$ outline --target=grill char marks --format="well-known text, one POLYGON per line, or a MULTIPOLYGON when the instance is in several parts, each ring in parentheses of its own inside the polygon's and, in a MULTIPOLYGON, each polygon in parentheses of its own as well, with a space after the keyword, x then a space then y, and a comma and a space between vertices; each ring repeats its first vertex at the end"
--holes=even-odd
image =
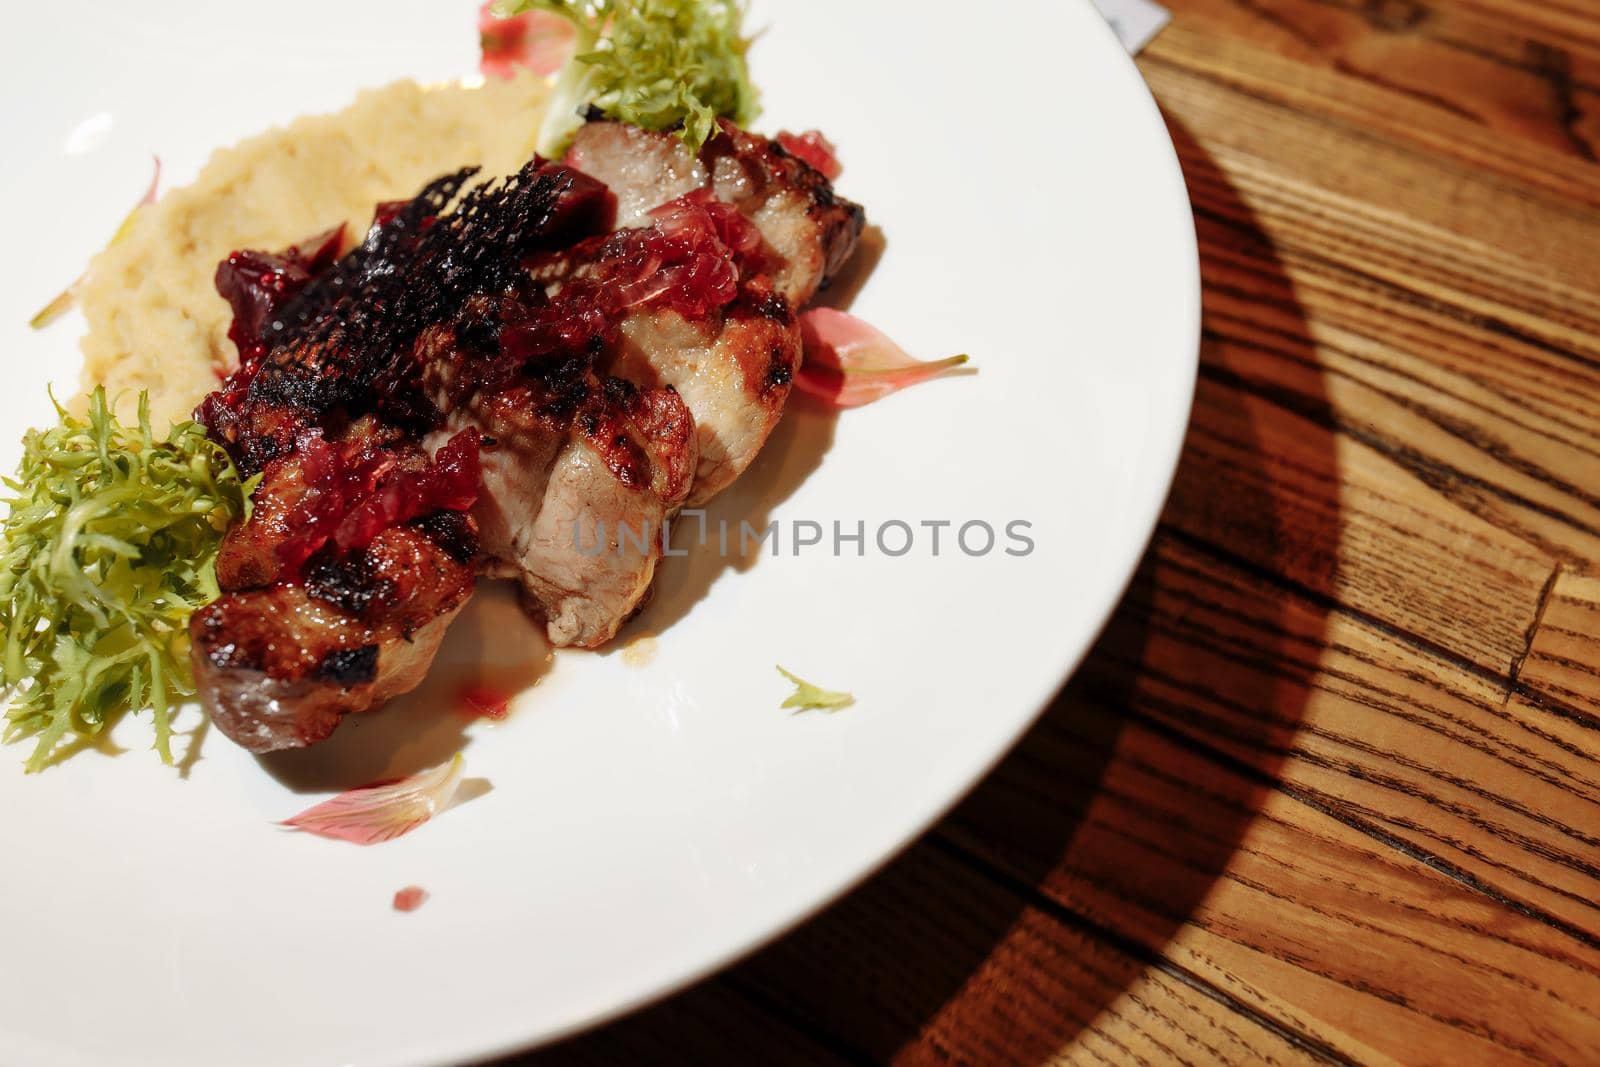
POLYGON ((717 323, 690 321, 669 310, 648 311, 626 317, 621 326, 622 344, 612 371, 641 384, 676 389, 695 419, 699 460, 688 505, 701 505, 732 482, 749 466, 780 418, 789 392, 789 383, 801 357, 799 334, 790 316, 785 324, 754 313, 743 299, 728 308, 717 323))
POLYGON ((445 427, 427 438, 432 448, 469 426, 494 443, 482 449, 482 494, 473 514, 479 526, 487 573, 519 579, 531 607, 543 615, 553 644, 595 647, 610 639, 647 592, 660 552, 659 533, 666 518, 683 503, 693 480, 696 456, 693 418, 674 390, 644 387, 596 371, 594 360, 567 355, 529 361, 509 377, 502 368, 483 368, 488 358, 459 343, 460 329, 433 331, 418 348, 430 397, 449 413, 445 427))
POLYGON ((545 247, 561 247, 605 224, 612 215, 611 197, 599 183, 579 173, 535 159, 516 175, 472 188, 446 213, 476 169, 471 167, 439 179, 374 226, 362 244, 308 284, 266 324, 259 339, 268 351, 259 366, 245 366, 196 413, 246 472, 253 473, 292 448, 295 433, 308 423, 338 422, 375 411, 391 424, 420 432, 439 423, 440 415, 418 390, 410 351, 427 327, 456 318, 473 297, 503 292, 521 277, 523 258, 545 247))
MULTIPOLYGON (((772 142, 723 122, 722 135, 709 140, 697 157, 675 137, 603 120, 580 128, 563 162, 603 182, 615 197, 620 225, 645 225, 679 198, 701 198, 734 211, 752 231, 749 248, 737 253, 741 268, 737 298, 714 316, 691 320, 671 308, 640 308, 624 316, 618 328, 623 340, 612 372, 644 385, 674 387, 697 423, 699 462, 688 506, 705 503, 748 468, 780 418, 802 354, 795 314, 851 254, 865 222, 862 208, 835 195, 825 177, 772 142)), ((541 258, 536 272, 549 283, 591 272, 593 250, 582 246, 561 255, 541 258)))
POLYGON ((190 626, 195 671, 204 706, 220 729, 243 747, 256 752, 308 745, 327 737, 345 714, 367 710, 419 684, 449 624, 471 594, 474 566, 452 559, 424 530, 405 525, 385 531, 354 560, 342 563, 352 570, 336 594, 328 588, 328 574, 314 569, 307 583, 282 581, 264 587, 230 592, 194 614, 190 626))
POLYGON ((865 211, 858 205, 835 194, 828 178, 772 141, 749 133, 724 120, 720 125, 725 136, 710 140, 703 151, 716 195, 750 217, 780 260, 773 278, 777 292, 794 308, 804 307, 850 257, 865 225, 865 211))
POLYGON ((709 189, 718 201, 734 207, 760 230, 769 259, 774 290, 796 309, 803 307, 850 256, 865 224, 863 208, 836 195, 826 177, 770 140, 748 133, 723 119, 720 135, 706 142, 697 157, 675 137, 613 122, 591 122, 577 132, 563 162, 607 185, 616 201, 618 226, 644 225, 652 209, 698 189, 709 189))
POLYGON ((243 366, 197 413, 246 471, 262 473, 252 519, 229 532, 218 558, 222 597, 191 619, 194 667, 202 703, 222 731, 252 752, 303 746, 326 737, 345 714, 367 710, 419 684, 451 620, 470 595, 478 563, 476 522, 465 513, 479 494, 478 457, 472 448, 469 492, 432 492, 451 476, 440 450, 424 451, 421 434, 444 419, 423 394, 413 352, 428 326, 460 316, 468 303, 513 286, 524 255, 585 236, 610 218, 610 198, 602 186, 581 174, 534 159, 519 175, 459 194, 471 170, 442 178, 376 225, 362 245, 308 284, 262 326, 263 359, 243 366), (417 494, 439 496, 433 508, 418 508, 417 494), (326 526, 319 541, 306 542, 319 521, 326 526), (330 493, 349 497, 330 511, 330 493), (333 459, 346 468, 329 474, 333 459))
MULTIPOLYGON (((687 318, 670 307, 633 310, 619 324, 621 343, 612 372, 646 387, 673 387, 693 415, 700 458, 687 506, 703 504, 745 472, 780 419, 800 360, 800 333, 794 316, 853 251, 865 220, 860 207, 837 196, 825 177, 771 142, 728 124, 694 156, 676 137, 611 122, 592 122, 578 130, 564 162, 603 182, 617 200, 619 224, 646 224, 679 197, 701 197, 736 212, 750 230, 750 249, 739 251, 739 291, 733 302, 711 317, 687 318)), ((551 284, 590 273, 595 249, 582 245, 565 253, 539 258, 535 276, 551 284)))
POLYGON ((217 565, 224 596, 191 621, 196 674, 206 708, 224 732, 255 752, 308 744, 327 736, 342 719, 416 686, 478 573, 515 577, 556 645, 598 646, 608 640, 644 600, 662 550, 661 527, 680 506, 705 501, 747 468, 781 415, 801 352, 795 313, 850 251, 861 228, 861 209, 833 196, 826 179, 770 143, 729 126, 695 157, 677 139, 598 122, 581 131, 565 166, 535 160, 514 177, 462 193, 471 171, 443 177, 410 202, 384 212, 364 243, 268 316, 251 358, 197 413, 246 471, 263 474, 252 519, 229 532, 217 565), (454 491, 470 465, 472 493, 454 491))

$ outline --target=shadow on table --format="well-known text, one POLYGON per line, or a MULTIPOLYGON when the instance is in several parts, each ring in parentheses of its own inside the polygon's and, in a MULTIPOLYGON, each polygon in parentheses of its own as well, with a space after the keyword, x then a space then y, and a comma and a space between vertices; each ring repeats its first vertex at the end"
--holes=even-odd
POLYGON ((1225 176, 1180 125, 1168 118, 1196 210, 1206 302, 1201 379, 1180 469, 1157 535, 1115 616, 1077 676, 997 771, 935 829, 840 904, 725 974, 619 1023, 516 1063, 884 1061, 893 1058, 1040 1063, 1078 1039, 1115 1049, 1106 1016, 1125 1012, 1136 1029, 1141 1008, 1128 994, 1222 876, 1270 787, 1308 696, 1292 663, 1314 661, 1327 620, 1317 604, 1284 593, 1278 574, 1327 593, 1333 580, 1339 511, 1332 434, 1318 423, 1327 398, 1306 324, 1273 246, 1225 176))

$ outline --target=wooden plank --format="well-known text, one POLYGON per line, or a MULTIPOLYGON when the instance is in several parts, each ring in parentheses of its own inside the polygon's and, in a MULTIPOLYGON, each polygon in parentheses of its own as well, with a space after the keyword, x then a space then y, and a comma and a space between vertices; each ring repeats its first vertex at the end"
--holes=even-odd
POLYGON ((1504 1064, 1514 1062, 1592 1063, 1600 1053, 1600 950, 1451 877, 1273 786, 1266 775, 1239 771, 1118 713, 1074 686, 1013 756, 952 819, 950 833, 960 845, 1041 888, 1060 905, 1155 951, 1287 1027, 1311 1046, 1363 1063, 1504 1064))
POLYGON ((1314 1043, 1291 1036, 1235 1007, 1149 953, 1131 954, 1072 921, 1037 906, 940 848, 924 842, 826 914, 734 971, 730 980, 765 1002, 781 1003, 808 1027, 850 1044, 854 1056, 866 1062, 927 1063, 1307 1063, 1327 1060, 1314 1043))
POLYGON ((1585 49, 1591 55, 1600 54, 1600 14, 1588 0, 1457 0, 1453 6, 1517 28, 1526 27, 1585 49))
MULTIPOLYGON (((1522 378, 1503 386, 1494 380, 1495 362, 1467 349, 1448 354, 1427 345, 1449 336, 1447 331, 1423 327, 1406 336, 1404 315, 1390 312, 1387 321, 1379 321, 1384 295, 1331 284, 1325 267, 1307 271, 1297 265, 1287 268, 1312 324, 1306 331, 1323 374, 1310 393, 1297 392, 1303 369, 1293 364, 1301 358, 1271 324, 1263 322, 1253 300, 1214 288, 1208 307, 1210 341, 1216 348, 1215 359, 1256 390, 1266 390, 1309 411, 1325 403, 1321 418, 1340 433, 1351 435, 1406 468, 1454 504, 1532 547, 1541 556, 1575 566, 1600 557, 1600 444, 1577 410, 1566 424, 1551 416, 1532 418, 1520 395, 1541 387, 1531 367, 1522 378)), ((1552 406, 1581 407, 1589 390, 1576 388, 1551 396, 1552 406)))
MULTIPOLYGON (((1220 545, 1307 588, 1352 605, 1490 669, 1506 671, 1522 653, 1552 561, 1434 490, 1425 480, 1368 446, 1294 413, 1277 400, 1217 381, 1201 380, 1188 442, 1165 520, 1198 538, 1220 545)), ((1208 355, 1236 373, 1249 374, 1251 367, 1228 362, 1230 352, 1208 346, 1208 355)))
POLYGON ((1548 554, 1572 563, 1600 558, 1600 428, 1591 415, 1600 405, 1600 362, 1586 363, 1527 339, 1487 332, 1471 315, 1341 264, 1338 246, 1309 244, 1283 200, 1261 199, 1255 186, 1257 162, 1217 148, 1214 156, 1193 142, 1179 143, 1196 206, 1206 293, 1207 361, 1225 367, 1385 453, 1474 513, 1548 554))
MULTIPOLYGON (((1180 134, 1179 152, 1195 203, 1205 278, 1213 285, 1213 301, 1244 297, 1259 305, 1278 332, 1298 325, 1281 321, 1285 310, 1304 320, 1307 339, 1330 344, 1345 333, 1386 340, 1412 353, 1412 361, 1399 372, 1435 365, 1489 388, 1488 403, 1497 404, 1508 417, 1529 406, 1533 427, 1588 451, 1600 442, 1591 402, 1600 394, 1600 364, 1496 325, 1459 305, 1426 299, 1418 290, 1375 277, 1346 255, 1344 242, 1330 242, 1300 228, 1291 201, 1326 196, 1312 181, 1297 180, 1285 193, 1273 191, 1268 163, 1223 145, 1204 146, 1180 134)), ((1369 235, 1375 243, 1406 246, 1411 237, 1377 230, 1369 235)), ((1353 230, 1361 225, 1354 217, 1347 220, 1353 230)), ((1524 265, 1531 272, 1545 267, 1524 265)))
POLYGON ((1592 120, 1600 110, 1600 49, 1585 49, 1582 42, 1517 17, 1476 12, 1458 2, 1374 4, 1353 0, 1177 0, 1177 32, 1154 47, 1188 54, 1198 44, 1210 59, 1188 65, 1223 70, 1254 90, 1287 100, 1300 98, 1316 82, 1341 88, 1329 104, 1364 129, 1408 139, 1445 158, 1455 158, 1487 172, 1512 174, 1581 202, 1591 202, 1596 191, 1582 164, 1594 160, 1599 129, 1592 120), (1243 47, 1271 52, 1277 61, 1229 62, 1243 47), (1510 139, 1527 151, 1496 152, 1510 139))
POLYGON ((1533 633, 1527 658, 1521 664, 1516 678, 1523 689, 1537 698, 1551 699, 1578 713, 1578 721, 1593 730, 1587 741, 1600 752, 1600 578, 1564 572, 1557 576, 1533 633))
POLYGON ((1358 616, 1302 599, 1190 546, 1161 537, 1117 625, 1138 638, 1106 641, 1084 669, 1101 690, 1114 685, 1120 700, 1147 717, 1277 779, 1296 796, 1468 876, 1502 899, 1528 906, 1600 945, 1600 733, 1585 746, 1551 734, 1545 717, 1508 710, 1508 685, 1442 659, 1358 616))
MULTIPOLYGON (((1277 62, 1271 54, 1246 48, 1228 56, 1228 72, 1192 67, 1189 55, 1174 55, 1186 36, 1177 32, 1141 58, 1140 66, 1169 116, 1209 149, 1226 148, 1258 162, 1258 200, 1276 199, 1297 208, 1288 233, 1331 244, 1368 273, 1394 280, 1411 289, 1518 323, 1531 311, 1565 328, 1544 338, 1551 343, 1593 343, 1600 296, 1593 291, 1600 226, 1591 203, 1547 194, 1534 182, 1543 165, 1510 175, 1464 165, 1342 118, 1336 104, 1345 98, 1338 75, 1303 74, 1318 90, 1304 99, 1265 98, 1241 84, 1239 71, 1277 62)), ((1600 196, 1600 169, 1580 161, 1574 185, 1600 196)), ((1499 142, 1493 150, 1502 158, 1521 156, 1499 142)))
MULTIPOLYGON (((1178 130, 1180 153, 1198 210, 1206 311, 1203 374, 1190 441, 1169 513, 1174 524, 1316 591, 1342 601, 1503 674, 1526 650, 1526 634, 1555 561, 1600 557, 1600 442, 1579 409, 1560 421, 1510 415, 1536 395, 1550 408, 1600 400, 1600 371, 1548 350, 1552 373, 1528 370, 1518 384, 1515 350, 1460 352, 1435 373, 1429 342, 1463 323, 1425 301, 1411 300, 1419 315, 1390 327, 1381 304, 1337 257, 1350 255, 1337 244, 1310 244, 1286 196, 1263 196, 1249 158, 1200 145, 1178 130), (1321 327, 1330 307, 1343 310, 1338 326, 1321 327)), ((1379 281, 1380 296, 1398 304, 1410 290, 1379 281)), ((1374 240, 1398 247, 1402 238, 1374 233, 1374 240)))

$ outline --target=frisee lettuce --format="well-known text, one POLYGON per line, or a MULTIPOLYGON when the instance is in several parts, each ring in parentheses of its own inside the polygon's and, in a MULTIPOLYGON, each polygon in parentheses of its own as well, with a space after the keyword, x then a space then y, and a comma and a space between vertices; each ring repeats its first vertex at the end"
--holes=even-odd
POLYGON ((497 0, 493 13, 502 18, 540 9, 569 19, 577 28, 576 53, 559 75, 537 142, 538 152, 553 159, 561 154, 591 104, 608 117, 654 130, 674 128, 689 147, 696 151, 715 134, 718 116, 746 125, 758 115, 757 93, 748 75, 746 54, 750 41, 741 34, 744 9, 740 0, 497 0))
POLYGON ((103 387, 90 395, 86 422, 57 405, 58 426, 27 432, 16 477, 3 479, 11 491, 0 556, 0 627, 5 643, 0 682, 12 694, 3 740, 37 739, 26 769, 34 772, 48 764, 68 732, 89 738, 129 710, 153 709, 156 751, 171 764, 169 707, 195 691, 188 663, 187 623, 191 612, 218 596, 214 565, 223 532, 246 511, 250 485, 243 482, 224 451, 193 421, 174 425, 165 440, 157 440, 150 427, 148 395, 140 394, 137 427, 123 426, 109 409, 103 387))

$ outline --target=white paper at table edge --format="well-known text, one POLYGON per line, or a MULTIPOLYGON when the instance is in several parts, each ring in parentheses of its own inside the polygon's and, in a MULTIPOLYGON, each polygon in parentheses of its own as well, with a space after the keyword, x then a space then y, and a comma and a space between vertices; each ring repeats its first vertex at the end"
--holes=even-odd
POLYGON ((1092 0, 1096 8, 1109 24, 1129 54, 1136 55, 1164 28, 1171 18, 1170 12, 1151 0, 1092 0))

